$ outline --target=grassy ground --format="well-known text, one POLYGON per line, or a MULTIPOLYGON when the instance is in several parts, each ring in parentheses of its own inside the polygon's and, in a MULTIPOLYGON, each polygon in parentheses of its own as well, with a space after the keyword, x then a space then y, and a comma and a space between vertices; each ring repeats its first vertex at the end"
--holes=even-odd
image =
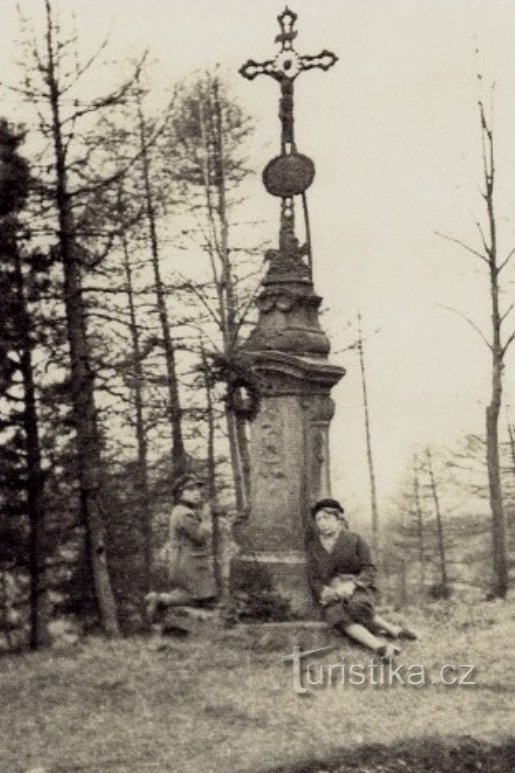
MULTIPOLYGON (((439 683, 424 686, 340 685, 316 687, 301 696, 292 689, 292 666, 279 660, 296 643, 309 647, 328 643, 321 633, 300 634, 271 629, 267 632, 212 630, 207 636, 180 640, 154 638, 109 642, 95 638, 69 649, 0 658, 0 772, 19 773, 40 768, 47 773, 70 773, 74 771, 117 773, 161 772, 192 773, 263 771, 315 758, 321 760, 344 748, 354 755, 369 745, 425 742, 425 746, 466 735, 485 743, 505 742, 513 733, 515 710, 515 673, 512 666, 515 634, 515 606, 511 604, 485 604, 478 607, 435 608, 412 615, 424 635, 423 641, 408 644, 399 663, 424 665, 433 678, 443 664, 476 664, 475 686, 447 687, 439 683)), ((318 663, 357 663, 370 670, 370 657, 343 641, 318 663)), ((329 765, 323 768, 306 763, 297 770, 348 770, 329 765)), ((387 767, 365 768, 361 770, 392 770, 387 767)), ((403 761, 396 770, 408 769, 403 761)))

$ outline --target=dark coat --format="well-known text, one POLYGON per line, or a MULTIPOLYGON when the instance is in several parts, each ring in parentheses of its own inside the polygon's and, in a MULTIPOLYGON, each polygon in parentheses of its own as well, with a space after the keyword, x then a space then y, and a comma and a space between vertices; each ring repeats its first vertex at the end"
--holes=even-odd
POLYGON ((350 600, 333 603, 323 608, 323 616, 330 624, 357 622, 368 622, 374 614, 373 604, 377 593, 375 582, 376 576, 376 567, 372 560, 368 544, 358 535, 345 529, 339 535, 332 549, 329 553, 323 546, 317 533, 313 532, 308 539, 306 548, 309 580, 315 600, 319 602, 322 589, 330 583, 332 579, 338 575, 354 575, 358 587, 350 600))
POLYGON ((168 558, 169 562, 169 581, 172 588, 179 588, 188 592, 193 599, 197 600, 209 598, 215 596, 215 587, 212 563, 211 537, 210 531, 203 522, 198 510, 184 503, 178 503, 173 509, 170 517, 169 528, 168 558))

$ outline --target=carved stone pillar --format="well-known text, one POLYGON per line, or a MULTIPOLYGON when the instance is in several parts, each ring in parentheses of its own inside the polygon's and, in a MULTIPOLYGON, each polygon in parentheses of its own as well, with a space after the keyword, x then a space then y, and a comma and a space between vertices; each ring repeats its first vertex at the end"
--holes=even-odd
POLYGON ((240 551, 231 564, 231 586, 234 591, 258 592, 260 588, 270 589, 289 602, 292 611, 304 617, 313 616, 314 610, 307 579, 304 547, 306 531, 310 526, 309 509, 315 501, 330 494, 329 455, 328 433, 335 406, 329 392, 344 374, 343 368, 328 363, 329 341, 319 326, 317 310, 321 299, 315 295, 309 277, 288 276, 282 271, 279 276, 272 266, 258 301, 261 317, 244 347, 262 384, 262 402, 259 414, 251 425, 251 503, 249 516, 240 522, 235 531, 240 551))

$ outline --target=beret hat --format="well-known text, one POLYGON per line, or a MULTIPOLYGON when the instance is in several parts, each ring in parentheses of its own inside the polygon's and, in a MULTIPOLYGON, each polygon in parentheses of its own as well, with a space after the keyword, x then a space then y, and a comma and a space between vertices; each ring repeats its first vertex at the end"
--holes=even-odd
POLYGON ((191 488, 197 486, 201 487, 204 486, 204 481, 194 475, 190 474, 184 474, 177 478, 173 485, 173 492, 174 496, 179 496, 185 488, 191 488))
POLYGON ((313 519, 319 511, 326 508, 334 509, 343 515, 344 509, 340 503, 336 499, 327 498, 318 501, 311 509, 311 514, 313 519))

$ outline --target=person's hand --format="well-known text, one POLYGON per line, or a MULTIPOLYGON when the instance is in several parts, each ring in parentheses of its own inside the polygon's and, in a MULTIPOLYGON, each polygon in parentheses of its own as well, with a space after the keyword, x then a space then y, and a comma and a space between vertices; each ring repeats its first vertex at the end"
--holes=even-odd
POLYGON ((324 586, 321 592, 320 597, 320 601, 321 605, 326 606, 332 603, 339 601, 340 599, 338 592, 328 586, 324 586))
POLYGON ((207 535, 211 535, 213 531, 213 526, 212 519, 208 517, 206 517, 202 519, 200 527, 203 534, 207 535))
POLYGON ((349 599, 353 594, 355 590, 356 586, 354 580, 347 580, 339 583, 337 592, 340 599, 345 600, 349 599))

